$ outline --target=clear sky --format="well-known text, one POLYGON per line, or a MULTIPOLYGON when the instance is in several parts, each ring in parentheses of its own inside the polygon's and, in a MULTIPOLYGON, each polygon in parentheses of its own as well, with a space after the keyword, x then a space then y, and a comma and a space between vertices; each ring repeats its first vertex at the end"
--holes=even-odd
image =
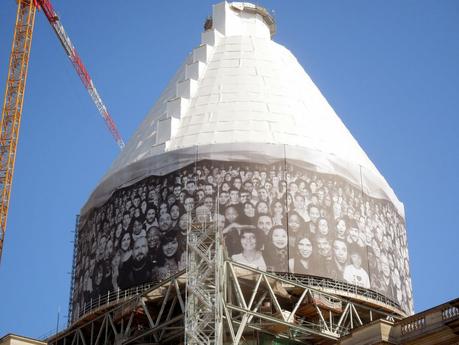
MULTIPOLYGON (((258 3, 273 11, 277 22, 276 40, 291 50, 395 191, 406 210, 409 249, 416 311, 420 311, 459 296, 459 201, 459 0, 312 1, 266 1, 258 3)), ((43 13, 37 13, 7 231, 0 273, 0 335, 10 332, 38 338, 56 326, 58 308, 62 325, 67 313, 75 216, 118 153, 118 149, 53 33, 43 13)), ((124 138, 129 138, 189 52, 199 44, 204 19, 210 14, 212 1, 86 0, 74 1, 52 0, 62 22, 84 61, 124 138)), ((4 88, 16 12, 16 0, 0 1, 0 86, 4 88)))

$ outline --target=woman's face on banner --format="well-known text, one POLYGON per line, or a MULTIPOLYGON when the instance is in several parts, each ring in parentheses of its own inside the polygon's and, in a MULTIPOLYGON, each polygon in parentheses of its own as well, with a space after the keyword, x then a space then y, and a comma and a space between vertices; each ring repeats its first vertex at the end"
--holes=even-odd
POLYGON ((290 229, 293 233, 297 233, 300 229, 300 225, 301 225, 299 217, 297 214, 291 214, 288 219, 288 223, 289 231, 290 229))
POLYGON ((144 214, 145 212, 147 207, 147 203, 146 200, 143 200, 141 203, 141 209, 144 214))
POLYGON ((283 249, 287 246, 288 242, 288 237, 287 232, 285 229, 281 228, 277 228, 273 230, 272 237, 272 242, 275 247, 279 249, 283 249))
POLYGON ((125 233, 121 241, 121 248, 125 251, 129 249, 131 244, 131 238, 129 233, 125 233))
MULTIPOLYGON (((205 192, 202 190, 197 190, 196 193, 198 200, 199 201, 203 200, 205 196, 205 192)), ((174 201, 175 203, 175 200, 174 201)))
POLYGON ((251 218, 255 216, 255 209, 253 205, 249 203, 248 203, 244 205, 244 213, 246 216, 251 218))
POLYGON ((308 258, 311 256, 312 252, 312 244, 308 238, 302 238, 298 243, 297 247, 298 249, 299 254, 304 258, 308 258))
POLYGON ((240 178, 236 178, 234 181, 233 186, 239 190, 241 188, 242 184, 242 182, 240 178))
POLYGON ((228 192, 229 192, 230 188, 231 188, 229 183, 228 182, 224 182, 221 186, 221 191, 228 192))
POLYGON ((287 200, 287 205, 290 207, 291 206, 293 202, 293 198, 291 194, 289 193, 288 193, 286 198, 287 200))
POLYGON ((160 207, 159 214, 162 215, 166 213, 167 213, 168 209, 168 204, 163 202, 163 203, 160 204, 160 207))
POLYGON ((179 222, 179 227, 182 231, 186 231, 188 227, 188 218, 189 218, 188 214, 184 214, 180 217, 179 222))
POLYGON ((120 224, 122 223, 118 224, 115 234, 115 236, 118 240, 120 236, 121 236, 122 230, 122 224, 120 224))
POLYGON ((346 225, 344 220, 342 219, 340 220, 339 220, 336 227, 338 235, 343 236, 345 233, 346 229, 346 225))
POLYGON ((298 186, 299 191, 303 192, 304 191, 306 187, 306 183, 303 181, 301 181, 298 186))
POLYGON ((273 209, 273 213, 276 215, 282 215, 283 211, 283 207, 281 202, 280 201, 276 201, 274 204, 273 209))
POLYGON ((204 205, 209 209, 207 210, 212 211, 213 207, 213 198, 210 196, 206 196, 204 199, 204 205))
POLYGON ((163 253, 167 258, 171 258, 172 257, 176 254, 178 247, 178 242, 176 238, 174 238, 174 239, 162 245, 162 249, 163 253))
POLYGON ((292 183, 289 184, 289 192, 293 195, 298 191, 298 187, 297 184, 292 182, 292 183))
POLYGON ((268 205, 264 202, 259 202, 257 205, 257 212, 260 214, 267 214, 268 212, 268 205))
POLYGON ((178 219, 180 215, 179 206, 177 205, 173 205, 171 208, 170 213, 172 220, 176 220, 178 219))

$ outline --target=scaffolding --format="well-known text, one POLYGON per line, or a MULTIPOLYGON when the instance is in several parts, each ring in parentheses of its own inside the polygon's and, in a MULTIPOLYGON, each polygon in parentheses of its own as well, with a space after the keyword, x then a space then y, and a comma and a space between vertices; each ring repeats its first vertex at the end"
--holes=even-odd
POLYGON ((210 216, 204 215, 193 219, 190 214, 189 229, 187 235, 187 265, 186 269, 187 275, 186 303, 185 322, 185 343, 196 345, 203 344, 210 345, 222 343, 222 321, 221 294, 223 289, 222 280, 222 271, 219 265, 222 261, 223 257, 220 234, 218 230, 216 222, 212 220, 210 216))
POLYGON ((76 215, 74 234, 73 243, 72 267, 71 271, 70 286, 69 303, 68 308, 67 325, 69 326, 71 322, 71 316, 73 313, 73 296, 75 288, 75 276, 77 267, 77 256, 78 240, 79 226, 79 222, 80 216, 76 215))
POLYGON ((114 293, 96 307, 85 313, 67 329, 47 339, 48 343, 58 345, 147 344, 247 344, 268 337, 291 343, 314 344, 332 344, 355 328, 380 318, 392 320, 400 319, 400 315, 383 308, 325 292, 320 288, 309 285, 297 278, 261 271, 229 260, 225 255, 216 223, 210 218, 202 219, 190 218, 187 242, 187 260, 186 269, 157 284, 139 288, 135 291, 114 293))

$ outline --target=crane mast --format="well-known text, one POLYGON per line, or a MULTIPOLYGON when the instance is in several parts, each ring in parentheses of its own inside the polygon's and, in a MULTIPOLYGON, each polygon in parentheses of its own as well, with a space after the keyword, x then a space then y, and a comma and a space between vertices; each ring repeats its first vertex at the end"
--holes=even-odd
POLYGON ((82 82, 84 85, 120 149, 124 149, 124 142, 114 122, 100 96, 87 70, 60 21, 58 16, 49 0, 18 0, 17 14, 6 85, 0 127, 0 232, 0 261, 1 259, 5 235, 16 154, 27 76, 28 67, 36 10, 42 9, 82 82))
POLYGON ((32 40, 36 8, 32 0, 18 1, 18 6, 13 40, 9 64, 9 68, 6 85, 0 128, 0 191, 1 195, 0 204, 0 260, 2 252, 6 228, 11 189, 15 162, 17 145, 20 126, 27 75, 29 58, 32 40))

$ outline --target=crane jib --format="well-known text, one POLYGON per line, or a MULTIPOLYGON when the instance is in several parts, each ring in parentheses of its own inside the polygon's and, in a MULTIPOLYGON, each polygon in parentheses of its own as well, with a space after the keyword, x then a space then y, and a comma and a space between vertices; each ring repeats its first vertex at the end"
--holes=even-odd
POLYGON ((49 0, 35 0, 35 3, 38 4, 38 8, 42 9, 51 25, 58 38, 68 57, 72 63, 77 73, 92 99, 120 149, 124 148, 124 142, 115 124, 101 98, 87 70, 60 21, 58 16, 51 3, 49 0))

